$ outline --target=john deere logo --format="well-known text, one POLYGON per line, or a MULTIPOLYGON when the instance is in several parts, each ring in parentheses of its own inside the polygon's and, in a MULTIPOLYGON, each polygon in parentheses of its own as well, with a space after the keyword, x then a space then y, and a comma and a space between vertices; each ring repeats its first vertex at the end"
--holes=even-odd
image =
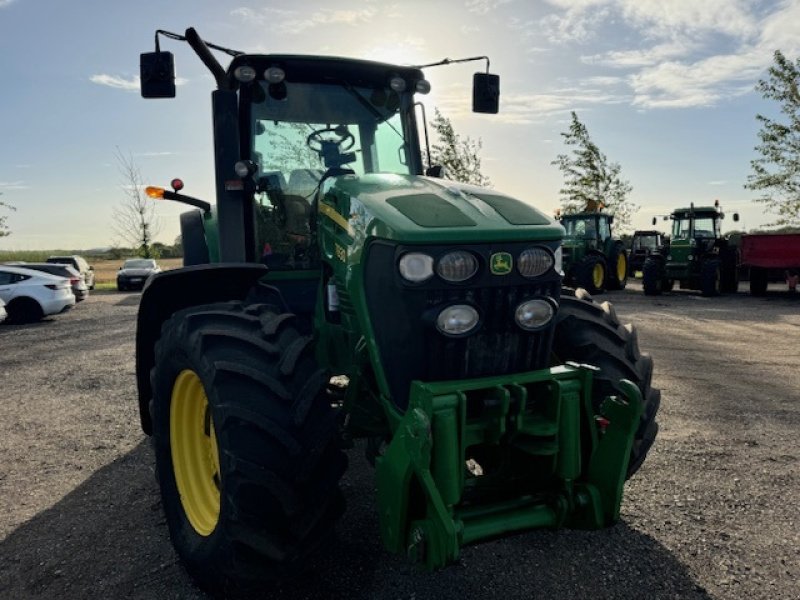
POLYGON ((493 274, 498 275, 506 275, 511 272, 513 264, 512 256, 508 253, 504 252, 500 252, 491 255, 490 264, 490 269, 493 274))

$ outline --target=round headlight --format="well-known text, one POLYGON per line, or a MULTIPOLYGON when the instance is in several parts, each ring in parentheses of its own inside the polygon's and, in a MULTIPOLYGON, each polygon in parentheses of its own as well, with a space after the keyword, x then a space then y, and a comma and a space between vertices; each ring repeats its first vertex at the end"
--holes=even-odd
POLYGON ((517 266, 521 275, 531 278, 540 276, 549 270, 554 264, 554 258, 549 251, 541 247, 535 247, 524 250, 519 256, 517 266))
POLYGON ((234 76, 238 81, 243 82, 249 82, 253 81, 256 77, 256 72, 254 68, 250 66, 244 65, 237 67, 234 71, 234 76))
POLYGON ((477 310, 472 306, 460 304, 449 306, 441 311, 438 316, 436 322, 437 329, 443 334, 453 336, 458 336, 466 334, 475 329, 479 322, 479 316, 477 310))
POLYGON ((436 266, 436 271, 440 277, 450 282, 462 282, 472 277, 478 271, 478 262, 474 255, 465 251, 454 251, 446 254, 440 258, 436 266))
POLYGON ((515 312, 515 320, 520 327, 528 331, 534 331, 540 329, 548 324, 555 314, 555 309, 551 303, 543 299, 532 299, 524 302, 519 305, 515 312))
POLYGON ((559 246, 554 253, 554 268, 556 272, 563 275, 563 251, 561 246, 559 246))
POLYGON ((403 278, 411 282, 416 283, 422 282, 433 276, 433 258, 427 254, 412 252, 402 256, 399 262, 399 270, 403 278))

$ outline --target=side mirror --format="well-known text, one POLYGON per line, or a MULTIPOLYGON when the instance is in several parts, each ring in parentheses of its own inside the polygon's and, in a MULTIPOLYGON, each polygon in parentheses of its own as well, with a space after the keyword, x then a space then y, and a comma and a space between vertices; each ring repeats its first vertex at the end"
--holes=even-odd
POLYGON ((475 73, 473 79, 473 112, 492 114, 497 114, 499 109, 499 75, 484 73, 475 73))
POLYGON ((140 58, 140 76, 141 94, 143 98, 174 98, 176 94, 174 62, 173 54, 169 52, 153 52, 151 53, 141 53, 140 58))
POLYGON ((738 213, 734 213, 733 216, 733 220, 734 222, 738 222, 739 220, 739 215, 738 213))

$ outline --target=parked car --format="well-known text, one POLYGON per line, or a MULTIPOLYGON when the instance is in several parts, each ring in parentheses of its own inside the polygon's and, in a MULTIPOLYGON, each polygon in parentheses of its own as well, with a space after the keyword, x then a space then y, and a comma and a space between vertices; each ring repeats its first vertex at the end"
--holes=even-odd
POLYGON ((8 315, 8 321, 19 323, 37 321, 46 316, 60 313, 70 309, 76 302, 69 280, 63 277, 59 277, 27 268, 4 265, 0 265, 0 298, 5 302, 8 315))
POLYGON ((47 263, 62 264, 66 264, 71 266, 77 270, 83 278, 89 290, 93 290, 95 287, 95 278, 94 269, 83 257, 76 255, 69 255, 65 256, 50 256, 46 261, 47 263))
POLYGON ((148 279, 154 275, 162 271, 154 259, 139 259, 127 259, 120 268, 117 274, 117 289, 121 291, 132 289, 139 289, 143 288, 148 279))
POLYGON ((7 313, 5 309, 5 305, 4 301, 0 298, 0 323, 2 323, 7 317, 7 313))
POLYGON ((66 264, 46 263, 8 262, 5 265, 16 266, 36 270, 69 279, 77 303, 87 298, 89 294, 89 289, 83 278, 78 271, 71 266, 66 264))

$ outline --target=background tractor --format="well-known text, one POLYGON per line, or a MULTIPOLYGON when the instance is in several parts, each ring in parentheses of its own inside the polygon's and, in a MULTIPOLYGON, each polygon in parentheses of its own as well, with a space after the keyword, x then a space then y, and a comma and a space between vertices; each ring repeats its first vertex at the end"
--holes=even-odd
POLYGON ((626 286, 628 275, 628 256, 623 242, 612 234, 613 216, 602 212, 587 211, 580 213, 561 215, 560 219, 565 231, 563 246, 564 283, 570 286, 583 288, 594 294, 609 290, 620 290, 626 286))
MULTIPOLYGON (((141 425, 153 440, 158 480, 171 540, 188 571, 206 589, 223 595, 256 587, 264 595, 277 580, 303 568, 314 550, 324 543, 345 507, 338 483, 348 464, 344 450, 359 440, 375 465, 380 532, 386 547, 434 569, 455 561, 463 545, 519 530, 541 527, 601 528, 618 520, 624 480, 639 468, 656 435, 660 391, 651 387, 652 360, 639 351, 633 327, 620 323, 611 305, 594 303, 585 291, 561 295, 560 225, 530 205, 498 192, 424 175, 416 96, 430 89, 420 68, 332 57, 244 54, 213 46, 234 56, 225 70, 192 28, 184 36, 163 32, 169 38, 188 41, 218 83, 212 97, 217 188, 215 206, 182 193, 179 180, 170 189, 150 188, 150 195, 195 206, 180 218, 186 266, 154 276, 142 295, 137 323, 136 368, 141 425)), ((174 97, 173 56, 157 50, 141 56, 143 97, 174 97)), ((474 77, 473 110, 497 112, 499 78, 481 72, 474 77)))
MULTIPOLYGON (((676 209, 669 217, 672 221, 672 234, 669 242, 661 253, 651 255, 645 260, 643 268, 643 290, 646 295, 656 295, 671 289, 677 280, 681 289, 700 290, 704 296, 713 296, 722 293, 735 293, 738 288, 739 251, 721 233, 721 225, 724 215, 717 201, 713 207, 695 207, 692 203, 689 208, 676 209)), ((734 213, 733 219, 738 222, 738 214, 734 213)))
POLYGON ((659 254, 665 252, 668 244, 668 239, 659 230, 636 230, 631 239, 631 245, 629 255, 628 275, 632 277, 641 276, 645 260, 652 254, 659 254))

